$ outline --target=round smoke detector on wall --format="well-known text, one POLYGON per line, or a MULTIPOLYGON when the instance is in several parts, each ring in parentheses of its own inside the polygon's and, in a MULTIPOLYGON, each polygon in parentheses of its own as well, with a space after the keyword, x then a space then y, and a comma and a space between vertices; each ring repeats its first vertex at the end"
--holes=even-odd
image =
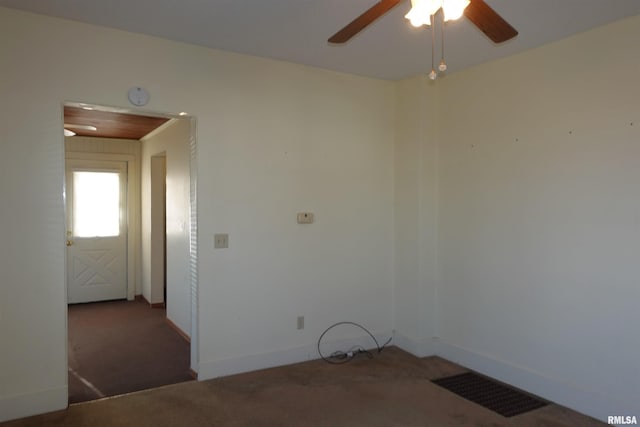
POLYGON ((149 101, 150 97, 149 92, 145 89, 141 87, 132 87, 128 92, 128 98, 130 102, 134 105, 138 106, 142 106, 146 105, 149 101))

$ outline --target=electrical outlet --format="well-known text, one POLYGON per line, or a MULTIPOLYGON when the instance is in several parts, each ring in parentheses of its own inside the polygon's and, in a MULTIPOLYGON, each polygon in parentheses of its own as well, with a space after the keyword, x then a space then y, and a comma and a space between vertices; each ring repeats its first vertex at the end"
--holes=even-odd
POLYGON ((214 237, 214 248, 219 249, 226 248, 230 247, 229 246, 228 234, 215 234, 214 237))
POLYGON ((304 329, 304 316, 298 316, 297 319, 297 329, 300 330, 304 329))
POLYGON ((310 212, 302 212, 297 214, 297 220, 298 224, 310 224, 314 222, 314 214, 310 212))

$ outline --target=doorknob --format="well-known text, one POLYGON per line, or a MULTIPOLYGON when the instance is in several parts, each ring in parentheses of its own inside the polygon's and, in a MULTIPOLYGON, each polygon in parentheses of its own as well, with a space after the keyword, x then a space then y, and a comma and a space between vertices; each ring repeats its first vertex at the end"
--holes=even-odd
POLYGON ((71 240, 67 240, 66 242, 66 246, 71 246, 73 245, 73 241, 71 240))

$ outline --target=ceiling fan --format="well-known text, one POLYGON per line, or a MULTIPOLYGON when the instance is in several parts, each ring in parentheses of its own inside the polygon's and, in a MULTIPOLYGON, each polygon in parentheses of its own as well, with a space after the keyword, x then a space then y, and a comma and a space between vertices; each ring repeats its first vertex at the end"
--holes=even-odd
POLYGON ((97 127, 89 125, 73 124, 64 123, 64 136, 70 137, 71 136, 75 136, 77 133, 72 130, 73 129, 87 131, 97 131, 97 127))
MULTIPOLYGON (((501 43, 511 39, 519 33, 483 0, 470 0, 470 2, 463 1, 464 5, 462 13, 490 39, 495 43, 501 43)), ((380 0, 374 5, 327 40, 334 44, 341 44, 346 42, 380 17, 399 4, 403 0, 380 0)), ((446 16, 446 3, 452 0, 412 0, 413 8, 409 15, 416 10, 425 7, 432 10, 428 15, 434 15, 442 7, 446 16)), ((424 24, 428 25, 429 21, 424 20, 413 24, 417 26, 424 24)), ((405 16, 409 19, 414 20, 409 16, 405 16)), ((459 0, 453 3, 460 3, 459 0)))

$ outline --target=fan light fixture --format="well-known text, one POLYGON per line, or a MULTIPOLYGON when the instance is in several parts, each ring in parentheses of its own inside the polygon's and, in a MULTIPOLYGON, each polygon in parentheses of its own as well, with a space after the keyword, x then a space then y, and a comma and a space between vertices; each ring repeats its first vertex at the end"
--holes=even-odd
POLYGON ((70 137, 71 136, 75 136, 76 134, 77 133, 70 129, 72 129, 90 131, 97 131, 97 128, 95 126, 89 125, 72 124, 64 123, 64 136, 70 137))
POLYGON ((465 9, 469 4, 471 0, 411 0, 412 8, 405 16, 415 28, 424 25, 431 26, 432 56, 431 54, 432 66, 431 70, 428 75, 431 80, 435 80, 438 74, 434 65, 435 45, 435 16, 442 8, 442 35, 442 57, 437 69, 441 72, 446 71, 447 65, 444 56, 444 22, 457 19, 461 17, 465 9))
POLYGON ((412 6, 411 10, 404 16, 409 20, 413 26, 417 27, 431 24, 431 16, 435 15, 438 11, 438 10, 442 8, 445 21, 454 20, 461 17, 465 9, 469 4, 471 0, 411 0, 412 6))

